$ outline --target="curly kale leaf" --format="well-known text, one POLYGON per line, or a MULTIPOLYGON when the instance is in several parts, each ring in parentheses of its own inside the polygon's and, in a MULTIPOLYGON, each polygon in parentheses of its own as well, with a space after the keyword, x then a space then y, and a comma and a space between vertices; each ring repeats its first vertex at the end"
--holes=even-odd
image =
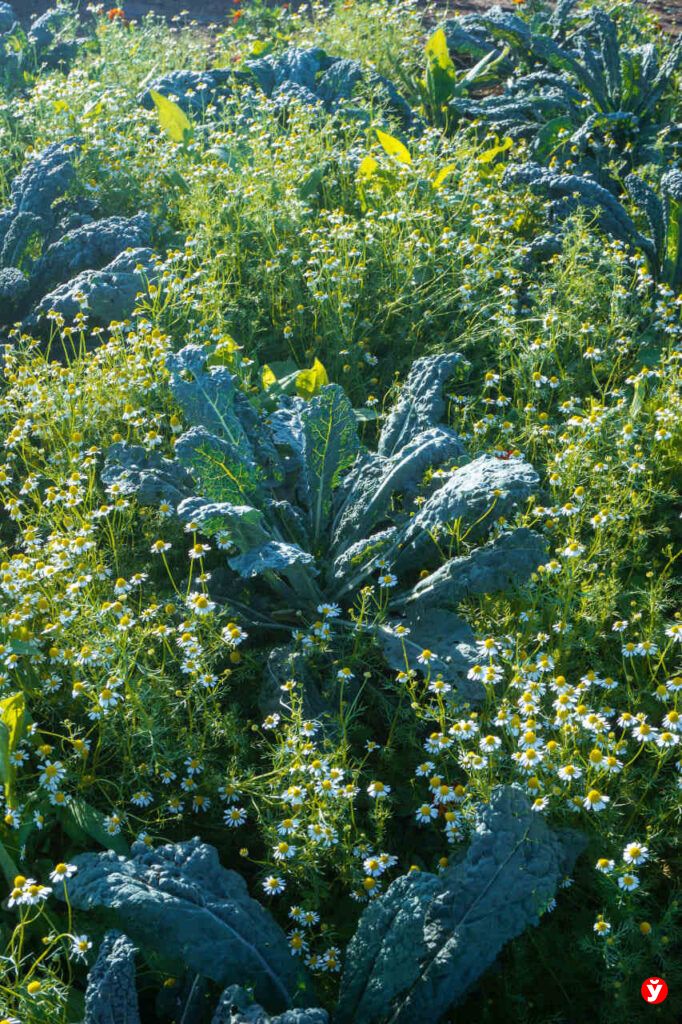
POLYGON ((522 459, 501 460, 489 455, 483 455, 452 473, 439 489, 425 502, 406 528, 395 564, 398 573, 422 568, 440 554, 439 540, 444 528, 454 523, 458 524, 462 538, 470 542, 481 539, 490 529, 495 520, 512 515, 537 489, 539 478, 534 469, 522 459))
MULTIPOLYGON (((379 451, 372 452, 361 446, 352 405, 339 385, 326 385, 309 401, 280 394, 275 410, 258 413, 237 390, 232 376, 222 367, 206 368, 204 351, 190 346, 171 359, 171 387, 193 425, 175 444, 176 462, 118 445, 110 449, 102 479, 132 492, 138 485, 147 501, 155 492, 172 505, 182 522, 209 535, 222 533, 220 549, 230 548, 225 567, 214 574, 210 587, 213 597, 257 625, 281 631, 311 621, 322 601, 347 604, 379 569, 382 558, 398 576, 390 607, 391 615, 410 618, 418 636, 421 617, 450 609, 465 596, 524 582, 542 560, 544 546, 531 531, 518 530, 485 545, 496 521, 514 516, 538 485, 538 475, 522 460, 504 461, 485 455, 471 462, 458 434, 438 422, 445 412, 444 387, 462 358, 455 353, 425 357, 415 362, 381 433, 379 451), (449 557, 464 544, 467 555, 449 557), (436 569, 415 585, 418 573, 436 569)), ((437 668, 461 698, 473 702, 481 692, 466 679, 474 655, 470 637, 443 631, 439 641, 442 663, 437 668)), ((413 666, 418 653, 413 641, 404 648, 390 621, 374 631, 393 667, 413 666)))
POLYGON ((222 994, 217 1008, 210 1024, 328 1024, 328 1015, 325 1010, 318 1008, 288 1010, 279 1015, 272 1017, 260 1006, 252 1001, 248 994, 240 986, 234 985, 225 990, 222 994))
POLYGON ((97 960, 89 971, 85 999, 85 1021, 89 1024, 141 1024, 135 982, 135 947, 127 936, 115 930, 110 930, 105 935, 98 952, 97 960))
POLYGON ((451 606, 471 595, 478 595, 506 589, 526 581, 546 557, 546 547, 543 539, 535 532, 523 527, 502 534, 488 545, 474 549, 470 554, 451 559, 416 584, 412 590, 399 595, 391 603, 391 608, 400 609, 412 606, 422 608, 437 606, 451 606))
POLYGON ((307 982, 304 973, 291 957, 286 936, 267 911, 248 895, 246 885, 240 875, 221 866, 215 849, 195 839, 150 850, 142 843, 133 844, 131 857, 127 859, 111 853, 78 855, 75 859, 79 870, 69 887, 70 904, 82 911, 99 908, 138 945, 149 948, 175 971, 190 970, 221 985, 239 983, 252 985, 257 999, 264 1005, 275 1010, 290 1008, 297 993, 305 993, 307 982))
POLYGON ((335 515, 333 526, 333 545, 335 551, 343 549, 357 537, 364 537, 384 519, 394 495, 400 493, 404 498, 413 498, 417 493, 425 472, 447 463, 467 461, 466 451, 460 439, 452 430, 439 426, 435 426, 418 434, 394 454, 388 457, 372 454, 360 459, 345 481, 345 495, 335 515))
POLYGON ((315 560, 313 556, 296 545, 274 541, 270 541, 258 548, 252 549, 243 554, 229 559, 227 564, 243 578, 248 579, 273 571, 283 572, 297 565, 307 565, 312 566, 311 570, 316 575, 317 571, 314 567, 315 560))
POLYGON ((348 948, 335 1024, 411 1024, 416 1021, 437 1021, 452 1006, 459 1003, 469 988, 494 961, 503 946, 530 925, 537 925, 564 874, 569 870, 583 843, 577 836, 553 833, 540 815, 532 812, 528 800, 520 788, 513 786, 494 789, 490 802, 482 811, 465 859, 438 876, 417 872, 401 877, 368 907, 348 948))
POLYGON ((389 414, 380 436, 378 447, 379 454, 386 456, 394 454, 415 438, 417 434, 441 422, 446 409, 446 401, 443 394, 444 386, 452 376, 456 367, 464 362, 458 353, 448 353, 442 355, 422 357, 413 363, 395 406, 389 414))
POLYGON ((390 667, 397 671, 412 670, 417 672, 422 668, 418 659, 426 648, 438 653, 430 664, 431 674, 441 676, 445 682, 454 686, 456 702, 478 705, 485 699, 485 689, 481 683, 467 677, 475 658, 474 635, 467 623, 453 612, 425 605, 425 607, 409 606, 403 615, 378 631, 378 638, 385 658, 390 667), (407 627, 409 633, 398 631, 397 626, 407 627))
POLYGON ((120 493, 134 493, 139 503, 144 506, 152 506, 166 503, 174 508, 186 497, 192 494, 193 479, 176 460, 165 458, 157 453, 148 451, 141 446, 118 442, 109 447, 105 464, 101 473, 101 480, 108 489, 114 488, 120 493))
POLYGON ((306 510, 312 546, 317 548, 327 530, 332 511, 333 496, 344 475, 353 464, 360 450, 356 419, 350 402, 339 385, 327 385, 310 402, 299 398, 284 399, 281 407, 271 418, 273 434, 276 443, 291 451, 298 476, 296 488, 299 503, 306 510))
POLYGON ((504 182, 525 185, 533 191, 564 203, 566 211, 570 212, 576 203, 596 212, 602 229, 616 238, 642 250, 653 265, 657 263, 654 243, 641 234, 623 206, 613 195, 595 181, 576 175, 555 173, 532 163, 509 168, 505 173, 504 182))

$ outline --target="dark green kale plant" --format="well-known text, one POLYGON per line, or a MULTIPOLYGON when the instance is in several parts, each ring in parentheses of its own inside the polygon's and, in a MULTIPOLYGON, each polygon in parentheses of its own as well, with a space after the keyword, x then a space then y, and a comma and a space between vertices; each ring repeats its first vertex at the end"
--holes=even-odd
MULTIPOLYGON (((471 843, 463 859, 438 875, 415 871, 397 878, 363 913, 347 950, 338 1003, 332 1017, 335 1024, 436 1024, 494 961, 504 945, 541 919, 584 844, 578 833, 552 831, 518 786, 497 787, 479 813, 471 843)), ((94 911, 122 932, 108 932, 89 977, 87 994, 88 1024, 139 1024, 134 979, 132 942, 173 970, 193 978, 188 1001, 197 981, 205 978, 226 986, 211 1024, 326 1024, 328 1017, 324 1009, 306 1009, 314 998, 308 977, 291 956, 285 935, 268 912, 250 897, 241 876, 220 866, 214 848, 195 840, 150 850, 142 841, 134 844, 128 860, 111 852, 76 856, 78 872, 68 885, 71 904, 81 911, 94 911), (247 986, 262 1006, 247 996, 247 986), (267 1012, 285 1011, 273 1019, 267 1012)))
POLYGON ((500 72, 496 92, 475 99, 454 97, 450 105, 459 118, 475 118, 499 134, 528 140, 534 159, 545 162, 553 159, 591 170, 605 184, 613 185, 610 164, 619 176, 649 161, 662 164, 676 154, 680 139, 680 126, 672 123, 672 83, 682 61, 682 40, 677 40, 663 58, 653 42, 631 47, 622 42, 614 19, 605 11, 594 7, 587 22, 561 41, 533 30, 528 22, 497 7, 484 13, 446 23, 445 32, 450 48, 465 56, 483 49, 489 60, 493 53, 500 59, 489 64, 500 72))
POLYGON ((228 552, 223 570, 214 574, 211 596, 265 636, 298 630, 320 618, 322 608, 336 608, 338 628, 356 628, 345 615, 363 587, 370 583, 389 590, 387 617, 361 626, 380 640, 389 663, 396 669, 418 668, 417 657, 427 645, 440 655, 430 666, 466 700, 481 700, 484 687, 466 677, 475 660, 472 630, 453 612, 462 599, 525 582, 545 557, 542 537, 526 528, 507 529, 503 524, 525 505, 538 486, 538 475, 521 457, 504 461, 488 454, 471 460, 456 432, 440 423, 445 410, 444 386, 462 360, 457 353, 417 359, 384 424, 376 451, 369 451, 360 441, 355 413, 342 387, 330 383, 309 399, 281 394, 274 408, 260 412, 238 389, 231 373, 223 366, 207 366, 207 350, 191 344, 169 359, 170 388, 190 428, 176 440, 174 460, 122 442, 109 448, 101 479, 110 488, 133 494, 145 505, 169 504, 187 528, 216 539, 228 552))

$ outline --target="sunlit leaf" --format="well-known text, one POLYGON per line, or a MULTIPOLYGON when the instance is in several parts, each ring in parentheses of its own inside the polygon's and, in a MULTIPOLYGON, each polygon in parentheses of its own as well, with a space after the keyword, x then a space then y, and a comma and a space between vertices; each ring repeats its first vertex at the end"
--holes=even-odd
POLYGON ((488 164, 495 160, 497 156, 509 150, 513 145, 513 140, 509 137, 505 137, 501 142, 486 150, 479 154, 477 158, 478 162, 482 164, 488 164))
POLYGON ((369 180, 375 173, 379 166, 378 161, 372 157, 368 155, 361 162, 357 170, 357 177, 364 180, 369 180))
POLYGON ((384 132, 379 129, 375 129, 378 140, 385 152, 399 162, 405 164, 412 164, 412 159, 409 150, 397 139, 389 134, 384 132))
POLYGON ((328 375, 324 366, 319 359, 315 358, 312 368, 303 370, 298 373, 296 380, 296 389, 299 396, 307 399, 311 399, 319 392, 321 388, 329 383, 328 375))
POLYGON ((430 101, 438 110, 453 96, 456 80, 456 70, 449 53, 445 34, 442 29, 437 29, 426 43, 425 50, 427 59, 426 78, 425 84, 430 101))
POLYGON ((454 72, 454 65, 449 54, 446 37, 442 28, 438 28, 425 44, 425 51, 428 59, 432 62, 437 64, 441 69, 454 72))
POLYGON ((264 390, 267 390, 277 383, 277 378, 275 374, 269 366, 265 365, 262 369, 261 374, 261 383, 264 390))
POLYGON ((14 777, 14 769, 10 761, 11 754, 16 750, 24 736, 31 720, 25 704, 24 693, 18 692, 0 701, 0 778, 4 785, 7 799, 11 800, 14 777))
POLYGON ((160 125, 172 140, 176 142, 183 142, 192 129, 191 123, 182 109, 175 103, 154 90, 150 90, 151 97, 156 107, 160 125))
POLYGON ((440 189, 446 180, 456 169, 454 163, 442 168, 432 182, 432 187, 435 189, 440 189))
POLYGON ((206 366, 230 366, 234 360, 234 356, 243 348, 228 334, 224 334, 217 342, 214 351, 206 360, 206 366))

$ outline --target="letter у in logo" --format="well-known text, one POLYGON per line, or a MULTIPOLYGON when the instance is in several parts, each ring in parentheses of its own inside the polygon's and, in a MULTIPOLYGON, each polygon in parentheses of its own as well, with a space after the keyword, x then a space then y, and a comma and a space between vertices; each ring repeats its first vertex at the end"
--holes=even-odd
POLYGON ((662 978, 654 977, 650 977, 644 981, 641 987, 641 994, 644 1000, 651 1005, 662 1003, 667 997, 668 993, 668 987, 666 983, 662 978))

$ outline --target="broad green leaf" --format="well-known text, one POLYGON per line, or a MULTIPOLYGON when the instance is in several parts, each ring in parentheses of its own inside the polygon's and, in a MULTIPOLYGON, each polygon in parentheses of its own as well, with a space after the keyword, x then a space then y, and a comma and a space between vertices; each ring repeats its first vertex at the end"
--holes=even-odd
POLYGON ((572 130, 572 121, 568 115, 562 115, 550 119, 541 127, 532 143, 532 150, 535 158, 539 160, 544 161, 554 154, 555 149, 568 137, 567 133, 572 130))
POLYGON ((497 156, 509 150, 513 145, 513 140, 509 137, 505 137, 503 140, 492 147, 480 153, 477 158, 478 163, 483 164, 488 164, 495 160, 497 156))
POLYGON ((70 985, 66 999, 66 1011, 68 1024, 79 1024, 84 1020, 86 1011, 85 1006, 85 993, 70 985))
POLYGON ((298 188, 299 197, 304 200, 309 198, 318 193, 327 169, 327 163, 321 166, 313 169, 305 176, 298 188))
POLYGON ((9 886, 12 887, 14 878, 19 874, 18 867, 2 842, 0 842, 0 868, 9 886))
POLYGON ((97 119, 104 109, 104 105, 101 99, 99 100, 95 100, 85 106, 83 113, 82 119, 88 121, 97 119))
POLYGON ((458 86, 467 88, 476 85, 482 84, 493 78, 496 67, 505 61, 509 54, 509 50, 506 46, 501 52, 494 48, 484 55, 476 64, 463 74, 459 81, 458 86))
POLYGON ((163 176, 166 181, 172 186, 180 189, 185 192, 189 192, 189 186, 186 180, 176 169, 172 169, 172 170, 165 172, 163 176))
POLYGON ((299 396, 306 399, 310 399, 317 395, 321 388, 329 383, 329 379, 325 368, 319 359, 315 358, 312 368, 303 370, 298 373, 296 380, 296 389, 299 396))
POLYGON ((251 56, 256 57, 261 57, 267 55, 273 48, 273 40, 255 40, 252 46, 251 56))
POLYGON ((403 164, 412 164, 412 159, 409 150, 397 139, 389 134, 384 132, 379 129, 375 129, 377 138, 382 147, 387 154, 403 164))
POLYGON ((427 59, 426 80, 426 88, 430 102, 439 111, 452 96, 455 90, 456 76, 456 70, 449 54, 445 35, 442 29, 438 29, 431 37, 426 44, 425 50, 427 59))
POLYGON ((635 384, 634 393, 630 408, 630 416, 634 419, 638 416, 642 408, 644 400, 646 385, 644 381, 640 380, 635 384))
POLYGON ((126 855, 130 852, 126 841, 121 834, 111 835, 104 824, 104 816, 84 800, 79 798, 74 798, 65 806, 60 807, 57 812, 59 818, 66 832, 76 841, 85 843, 88 838, 93 839, 102 846, 122 855, 126 855))
POLYGON ((157 110, 160 126, 174 142, 183 142, 192 129, 191 123, 182 109, 175 103, 154 90, 150 90, 150 94, 157 110))
POLYGON ((456 169, 454 164, 450 164, 440 170, 432 182, 432 187, 437 190, 443 185, 446 180, 456 169))

